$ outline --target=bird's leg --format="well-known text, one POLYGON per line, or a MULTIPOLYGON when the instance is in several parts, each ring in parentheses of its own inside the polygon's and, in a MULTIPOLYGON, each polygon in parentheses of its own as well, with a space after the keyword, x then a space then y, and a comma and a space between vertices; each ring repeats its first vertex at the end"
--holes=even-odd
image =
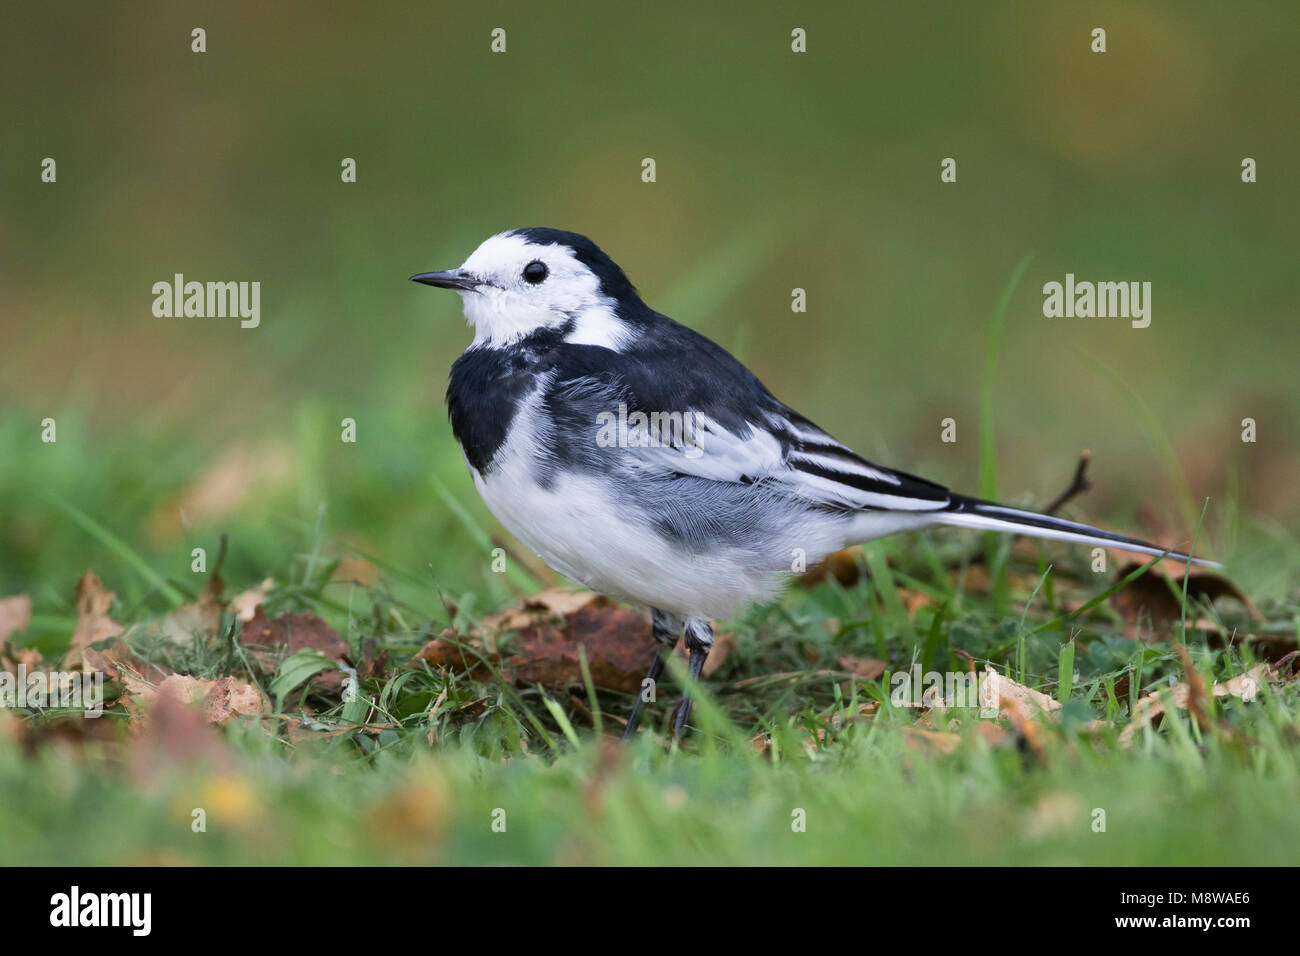
POLYGON ((643 680, 627 723, 623 737, 625 741, 634 736, 640 717, 640 713, 649 693, 649 699, 654 699, 657 680, 663 668, 665 655, 671 652, 680 635, 683 624, 682 620, 666 613, 652 609, 652 633, 657 645, 645 679, 643 680))
MULTIPOLYGON (((689 654, 689 669, 692 677, 699 680, 706 659, 714 642, 714 630, 711 622, 706 620, 691 619, 686 622, 685 641, 689 654)), ((681 739, 691 710, 691 703, 689 691, 685 691, 674 725, 674 735, 681 739)))

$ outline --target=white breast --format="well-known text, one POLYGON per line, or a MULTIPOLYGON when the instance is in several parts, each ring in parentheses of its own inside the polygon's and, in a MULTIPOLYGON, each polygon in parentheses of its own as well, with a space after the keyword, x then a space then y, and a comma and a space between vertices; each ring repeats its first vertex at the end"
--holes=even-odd
POLYGON ((597 592, 683 616, 714 620, 727 617, 749 604, 770 599, 782 584, 781 575, 768 568, 756 567, 752 557, 724 550, 706 555, 689 554, 654 531, 642 514, 610 498, 613 486, 588 473, 558 471, 548 488, 537 482, 534 438, 538 433, 536 395, 522 405, 486 477, 471 468, 475 484, 488 507, 510 532, 560 574, 597 592))

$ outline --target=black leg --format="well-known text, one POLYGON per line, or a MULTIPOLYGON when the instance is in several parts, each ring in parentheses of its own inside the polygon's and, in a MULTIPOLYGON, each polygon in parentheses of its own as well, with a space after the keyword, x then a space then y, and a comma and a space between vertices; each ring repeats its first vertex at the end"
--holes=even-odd
MULTIPOLYGON (((692 620, 687 622, 685 639, 689 654, 689 669, 693 678, 699 680, 704 665, 714 641, 714 634, 711 622, 692 620)), ((674 725, 674 735, 680 739, 683 735, 691 712, 691 702, 688 690, 683 696, 674 725)))
MULTIPOLYGON (((644 694, 645 690, 643 680, 642 688, 638 690, 632 711, 629 716, 623 737, 624 741, 631 739, 635 734, 639 721, 641 711, 645 702, 644 694)), ((651 682, 656 682, 664 664, 664 654, 670 652, 656 646, 653 658, 645 679, 651 682)))
POLYGON ((658 645, 641 689, 639 689, 622 738, 624 742, 634 736, 638 725, 641 711, 645 702, 645 681, 650 681, 652 685, 656 684, 664 665, 664 655, 671 652, 680 634, 682 626, 681 620, 657 610, 652 610, 652 634, 658 645))

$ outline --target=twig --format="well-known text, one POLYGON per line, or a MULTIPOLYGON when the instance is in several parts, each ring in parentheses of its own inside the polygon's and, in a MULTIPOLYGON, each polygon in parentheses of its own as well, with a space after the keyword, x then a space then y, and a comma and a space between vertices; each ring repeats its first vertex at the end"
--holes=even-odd
POLYGON ((1092 485, 1086 473, 1090 462, 1090 451, 1085 449, 1081 454, 1071 484, 1052 501, 1044 510, 1044 514, 1052 515, 1076 496, 1091 489, 1092 485))
MULTIPOLYGON (((1086 449, 1082 451, 1071 482, 1043 511, 1043 515, 1052 515, 1067 503, 1080 494, 1091 489, 1092 485, 1087 473, 1091 456, 1090 451, 1086 449)), ((949 570, 966 565, 975 565, 982 564, 986 558, 984 552, 982 548, 962 559, 949 564, 949 570)), ((1024 535, 1016 535, 1013 537, 1021 537, 1024 535)))

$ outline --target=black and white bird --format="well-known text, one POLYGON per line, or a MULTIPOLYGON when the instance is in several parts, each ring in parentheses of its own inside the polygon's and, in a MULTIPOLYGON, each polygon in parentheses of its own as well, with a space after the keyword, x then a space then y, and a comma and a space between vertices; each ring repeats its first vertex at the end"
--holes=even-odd
MULTIPOLYGON (((715 342, 646 306, 621 268, 584 235, 547 228, 523 228, 486 239, 458 269, 414 275, 412 281, 458 291, 475 338, 452 368, 447 398, 452 426, 481 497, 504 526, 560 574, 599 593, 650 607, 657 648, 647 679, 657 680, 666 654, 684 632, 691 674, 698 676, 714 640, 712 622, 776 596, 801 555, 809 566, 835 551, 893 533, 939 524, 1022 534, 1162 555, 1167 552, 1151 544, 1083 525, 956 494, 936 483, 869 462, 776 398, 751 371, 715 342)), ((678 710, 674 730, 680 736, 690 715, 688 697, 678 710)), ((635 732, 643 697, 638 696, 627 725, 627 737, 635 732)))

